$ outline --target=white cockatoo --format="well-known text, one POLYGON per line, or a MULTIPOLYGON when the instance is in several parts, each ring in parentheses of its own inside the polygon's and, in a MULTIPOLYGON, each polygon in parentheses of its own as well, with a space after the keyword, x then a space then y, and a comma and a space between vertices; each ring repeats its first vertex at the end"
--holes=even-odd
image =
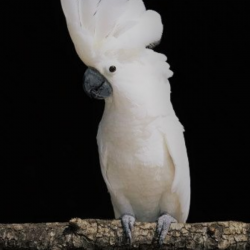
POLYGON ((101 170, 110 195, 116 217, 121 219, 126 237, 131 242, 131 233, 135 220, 147 222, 158 221, 159 244, 162 244, 171 223, 176 221, 184 223, 188 217, 190 202, 190 179, 188 158, 183 134, 184 130, 173 109, 170 99, 170 85, 168 79, 173 75, 166 60, 166 56, 152 51, 153 47, 158 44, 162 36, 163 28, 160 15, 156 12, 151 10, 146 10, 142 0, 61 0, 62 7, 66 18, 68 29, 77 53, 81 59, 88 67, 85 73, 83 86, 86 93, 93 98, 105 100, 105 110, 99 126, 97 137, 101 170))

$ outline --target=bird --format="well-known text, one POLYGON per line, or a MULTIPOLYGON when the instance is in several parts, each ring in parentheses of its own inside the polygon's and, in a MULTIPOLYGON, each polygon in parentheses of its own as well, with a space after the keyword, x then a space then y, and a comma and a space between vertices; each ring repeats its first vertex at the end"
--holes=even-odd
POLYGON ((133 240, 132 233, 135 221, 148 222, 157 222, 157 234, 159 245, 163 244, 171 224, 176 222, 185 223, 189 214, 190 204, 190 176, 189 163, 184 135, 184 129, 174 111, 170 96, 171 90, 169 79, 173 75, 165 55, 153 50, 160 43, 163 32, 163 26, 160 14, 152 10, 147 10, 142 0, 60 0, 66 20, 67 26, 77 54, 87 67, 83 79, 83 88, 86 94, 92 98, 105 101, 105 108, 97 131, 97 140, 101 172, 110 195, 115 217, 121 221, 126 239, 131 244, 133 240))

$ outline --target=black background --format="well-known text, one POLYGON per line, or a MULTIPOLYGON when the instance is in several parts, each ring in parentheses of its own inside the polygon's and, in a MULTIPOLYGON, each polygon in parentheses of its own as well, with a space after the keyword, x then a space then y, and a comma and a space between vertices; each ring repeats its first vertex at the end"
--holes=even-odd
MULTIPOLYGON (((1 82, 4 87, 2 122, 4 126, 2 130, 2 149, 0 182, 1 202, 0 223, 58 221, 66 221, 73 217, 90 218, 113 218, 113 212, 108 193, 100 171, 96 141, 97 128, 103 111, 104 102, 89 99, 82 90, 82 77, 86 68, 77 56, 69 36, 59 1, 11 1, 6 6, 1 39, 6 43, 2 48, 1 82)), ((156 51, 166 54, 174 74, 170 81, 172 89, 172 100, 176 113, 186 130, 185 135, 190 162, 191 180, 191 206, 189 222, 234 220, 250 222, 250 196, 249 151, 250 147, 249 118, 249 55, 249 12, 245 1, 239 0, 201 1, 193 0, 166 1, 145 0, 146 7, 158 11, 162 16, 164 27, 163 39, 156 51)))

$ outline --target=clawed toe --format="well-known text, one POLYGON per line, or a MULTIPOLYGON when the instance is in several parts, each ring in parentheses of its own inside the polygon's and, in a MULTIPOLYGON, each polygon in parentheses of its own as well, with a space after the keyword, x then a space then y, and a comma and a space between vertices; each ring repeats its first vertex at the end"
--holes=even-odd
POLYGON ((126 238, 130 245, 132 244, 132 231, 135 221, 135 220, 134 216, 126 214, 122 216, 121 219, 122 224, 125 235, 126 238))
POLYGON ((159 245, 162 245, 170 227, 171 223, 175 223, 178 221, 168 214, 162 214, 158 219, 157 228, 157 232, 159 241, 159 245))

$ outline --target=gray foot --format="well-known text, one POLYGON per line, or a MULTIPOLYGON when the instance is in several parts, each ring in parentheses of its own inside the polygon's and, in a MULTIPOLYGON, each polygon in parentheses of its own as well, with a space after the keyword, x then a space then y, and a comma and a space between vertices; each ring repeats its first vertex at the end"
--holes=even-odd
POLYGON ((121 218, 121 220, 123 228, 125 235, 126 238, 130 245, 131 243, 132 245, 132 231, 135 221, 135 220, 134 216, 126 214, 124 214, 121 218))
POLYGON ((157 232, 159 241, 159 245, 162 245, 170 227, 171 223, 176 223, 177 221, 177 220, 173 218, 173 217, 166 213, 162 215, 158 218, 157 228, 157 232))

